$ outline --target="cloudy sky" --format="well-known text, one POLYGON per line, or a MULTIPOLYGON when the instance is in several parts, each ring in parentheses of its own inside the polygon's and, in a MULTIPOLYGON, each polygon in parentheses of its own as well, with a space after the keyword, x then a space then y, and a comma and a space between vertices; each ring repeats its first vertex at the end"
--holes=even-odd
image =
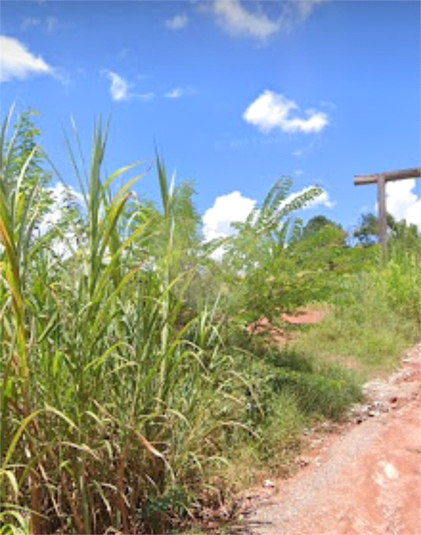
MULTIPOLYGON (((31 107, 42 113, 37 122, 43 131, 44 146, 71 186, 77 187, 66 160, 62 129, 70 126, 70 116, 75 120, 83 142, 88 146, 95 117, 111 115, 111 131, 107 167, 110 171, 137 160, 152 161, 156 144, 165 158, 168 171, 176 171, 177 180, 194 180, 197 189, 196 206, 204 218, 206 236, 215 237, 229 233, 231 220, 243 220, 252 208, 260 203, 275 180, 284 175, 293 177, 295 192, 314 184, 322 186, 325 193, 302 214, 305 219, 321 213, 351 229, 362 211, 375 210, 376 196, 375 186, 354 187, 354 175, 420 166, 420 1, 351 1, 329 0, 264 1, 221 0, 149 1, 3 1, 1 6, 0 75, 2 114, 15 102, 18 112, 31 107)), ((421 180, 405 180, 388 186, 388 208, 394 215, 421 225, 421 180)), ((138 185, 138 193, 154 197, 158 189, 152 173, 138 185)))

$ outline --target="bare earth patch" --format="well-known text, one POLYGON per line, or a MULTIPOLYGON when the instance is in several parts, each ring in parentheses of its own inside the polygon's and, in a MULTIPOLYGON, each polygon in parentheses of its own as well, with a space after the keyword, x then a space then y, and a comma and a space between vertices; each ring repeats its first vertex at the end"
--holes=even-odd
POLYGON ((297 474, 290 479, 273 481, 273 487, 262 490, 258 497, 259 504, 252 514, 247 516, 246 531, 254 535, 421 535, 421 343, 404 356, 401 368, 388 379, 371 381, 364 386, 368 402, 353 408, 346 423, 339 425, 324 425, 308 434, 308 447, 297 461, 300 467, 297 474))
POLYGON ((326 315, 326 310, 317 309, 311 308, 303 308, 298 310, 295 314, 282 314, 282 320, 290 324, 301 325, 307 325, 314 324, 318 323, 322 321, 326 315))
MULTIPOLYGON (((283 347, 296 337, 296 333, 284 328, 276 327, 270 323, 268 319, 263 317, 249 325, 248 330, 251 334, 269 333, 272 340, 283 347)), ((282 314, 281 319, 285 324, 298 326, 313 325, 321 322, 325 318, 327 314, 326 310, 310 308, 302 308, 297 310, 294 314, 282 314)))

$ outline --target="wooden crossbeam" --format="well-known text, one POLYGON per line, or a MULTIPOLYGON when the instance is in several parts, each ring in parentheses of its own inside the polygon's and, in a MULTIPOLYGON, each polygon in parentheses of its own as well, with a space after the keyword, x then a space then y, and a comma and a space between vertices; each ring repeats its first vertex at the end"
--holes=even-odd
POLYGON ((383 177, 385 182, 389 181, 393 181, 403 179, 416 178, 421 177, 421 168, 414 168, 408 169, 374 174, 368 175, 358 175, 354 177, 354 185, 363 185, 367 184, 378 183, 379 178, 383 177))
POLYGON ((412 168, 410 169, 400 170, 367 175, 358 175, 354 177, 354 185, 358 185, 377 184, 378 194, 379 220, 379 237, 385 259, 387 256, 387 222, 386 199, 386 182, 412 178, 416 178, 421 177, 421 168, 412 168))

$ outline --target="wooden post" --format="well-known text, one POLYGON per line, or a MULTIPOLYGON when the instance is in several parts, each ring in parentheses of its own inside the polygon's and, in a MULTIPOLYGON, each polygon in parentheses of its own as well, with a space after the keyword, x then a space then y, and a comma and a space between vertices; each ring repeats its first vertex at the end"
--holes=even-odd
POLYGON ((383 259, 386 260, 387 256, 387 222, 386 199, 386 183, 384 175, 379 175, 377 180, 378 192, 378 214, 379 236, 383 254, 383 259))
POLYGON ((360 175, 354 177, 354 185, 363 185, 377 183, 378 191, 378 205, 379 227, 379 237, 382 248, 384 261, 387 257, 387 221, 386 198, 386 182, 412 178, 417 178, 421 177, 421 168, 408 169, 374 174, 370 175, 360 175))

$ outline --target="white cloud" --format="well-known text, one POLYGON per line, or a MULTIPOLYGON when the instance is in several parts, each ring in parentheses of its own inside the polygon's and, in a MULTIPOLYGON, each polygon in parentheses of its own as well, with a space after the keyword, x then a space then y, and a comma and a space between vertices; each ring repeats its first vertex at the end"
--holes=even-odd
POLYGON ((174 89, 164 95, 167 98, 173 98, 171 99, 179 98, 184 95, 185 91, 181 88, 174 88, 174 89))
POLYGON ((31 27, 39 26, 41 23, 41 21, 42 20, 31 17, 28 17, 24 18, 20 26, 21 30, 25 30, 24 31, 31 27))
POLYGON ((407 223, 417 225, 421 230, 421 193, 419 194, 414 191, 416 186, 416 179, 406 179, 393 182, 387 182, 386 187, 386 201, 387 211, 395 217, 398 221, 403 220, 407 221, 407 223))
POLYGON ((254 37, 260 39, 265 39, 279 31, 281 27, 281 19, 274 21, 270 19, 261 11, 257 11, 253 13, 244 8, 238 0, 215 0, 213 6, 213 10, 219 24, 229 33, 233 35, 242 35, 254 37))
POLYGON ((39 27, 43 30, 49 34, 53 33, 58 30, 61 25, 56 17, 50 16, 42 20, 31 17, 24 18, 19 28, 24 31, 34 27, 39 27))
POLYGON ((205 2, 200 5, 201 10, 210 12, 215 17, 218 24, 230 35, 251 37, 263 41, 280 31, 289 32, 300 23, 306 20, 311 14, 317 5, 327 0, 297 0, 285 2, 272 2, 280 12, 278 17, 270 17, 263 12, 262 5, 266 2, 249 2, 238 0, 214 0, 211 2, 205 2), (254 5, 253 11, 248 7, 252 4, 254 5), (211 7, 203 6, 203 4, 210 4, 211 7))
POLYGON ((290 100, 281 94, 266 90, 247 108, 243 115, 243 119, 247 122, 255 126, 264 133, 268 133, 273 129, 278 128, 284 132, 289 133, 294 133, 299 132, 308 134, 318 132, 328 125, 328 117, 325 113, 310 109, 305 111, 305 118, 291 115, 300 110, 299 106, 292 100, 290 100))
POLYGON ((165 21, 165 23, 166 27, 172 30, 178 30, 182 29, 186 27, 188 23, 188 18, 187 16, 183 14, 184 15, 177 15, 172 18, 165 21))
POLYGON ((296 2, 295 3, 299 13, 303 19, 305 19, 309 17, 314 10, 317 5, 322 3, 326 1, 327 0, 296 0, 296 2))
POLYGON ((102 74, 108 78, 111 82, 110 89, 110 93, 112 100, 118 102, 122 101, 126 101, 134 98, 146 102, 151 101, 155 96, 154 92, 140 93, 135 93, 131 91, 132 84, 115 72, 111 71, 102 71, 102 74))
POLYGON ((55 17, 48 17, 46 21, 46 27, 47 33, 52 33, 58 29, 59 23, 58 19, 55 17))
POLYGON ((164 93, 165 98, 175 99, 180 98, 186 96, 194 95, 196 92, 194 88, 190 87, 185 88, 177 87, 170 91, 165 94, 164 93))
POLYGON ((130 55, 131 51, 129 48, 124 48, 120 50, 116 55, 117 60, 122 61, 124 60, 130 55))
POLYGON ((203 216, 203 232, 205 241, 209 241, 213 239, 226 237, 234 235, 236 231, 231 227, 231 223, 236 222, 244 222, 250 213, 254 208, 256 204, 255 200, 245 197, 238 191, 235 191, 229 194, 220 196, 216 198, 213 206, 207 210, 203 216))
POLYGON ((105 73, 108 79, 111 81, 110 92, 112 100, 119 101, 128 100, 130 96, 129 93, 129 85, 127 81, 115 72, 109 71, 105 73))
POLYGON ((34 56, 24 45, 14 38, 4 36, 0 36, 0 47, 1 51, 0 60, 0 82, 6 82, 15 79, 24 79, 31 75, 53 75, 54 70, 51 66, 47 64, 41 56, 34 56))

